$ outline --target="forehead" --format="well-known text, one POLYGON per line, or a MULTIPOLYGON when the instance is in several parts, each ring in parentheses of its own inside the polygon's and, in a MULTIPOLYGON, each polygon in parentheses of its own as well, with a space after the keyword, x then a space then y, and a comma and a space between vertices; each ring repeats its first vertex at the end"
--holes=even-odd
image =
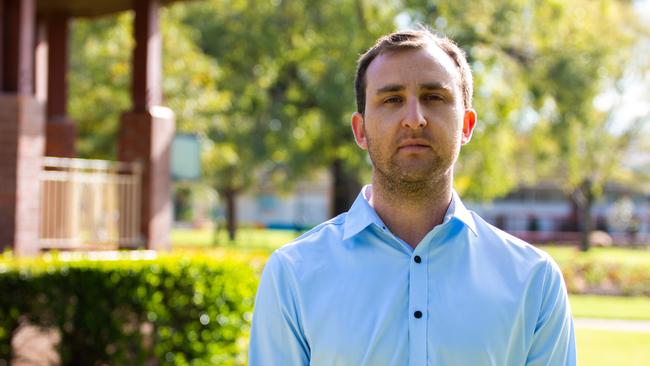
POLYGON ((379 55, 369 64, 366 74, 366 87, 368 91, 390 84, 409 85, 407 84, 436 83, 445 84, 458 90, 460 83, 460 73, 451 57, 438 47, 431 45, 423 48, 389 51, 379 55))

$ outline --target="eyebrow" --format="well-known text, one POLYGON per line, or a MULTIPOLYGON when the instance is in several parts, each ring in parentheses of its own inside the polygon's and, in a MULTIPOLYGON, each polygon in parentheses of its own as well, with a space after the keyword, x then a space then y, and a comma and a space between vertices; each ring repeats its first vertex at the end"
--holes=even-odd
POLYGON ((449 87, 444 84, 436 82, 432 82, 434 83, 425 83, 420 85, 420 89, 429 90, 442 90, 449 91, 450 89, 449 87))
MULTIPOLYGON (((405 86, 400 84, 389 84, 377 89, 376 93, 377 95, 387 93, 403 91, 405 88, 405 86)), ((430 83, 425 83, 420 85, 420 89, 427 90, 439 90, 450 91, 450 88, 441 83, 435 82, 430 83)))
POLYGON ((377 89, 376 94, 381 94, 401 91, 405 89, 404 85, 396 84, 389 84, 377 89))

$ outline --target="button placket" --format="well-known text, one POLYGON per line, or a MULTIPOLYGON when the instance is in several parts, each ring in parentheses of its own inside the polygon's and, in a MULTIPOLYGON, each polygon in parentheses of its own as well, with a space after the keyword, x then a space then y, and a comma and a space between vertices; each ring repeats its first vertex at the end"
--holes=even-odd
POLYGON ((409 366, 426 365, 427 339, 427 310, 428 288, 428 278, 426 260, 426 256, 421 253, 411 255, 409 266, 409 349, 410 356, 409 359, 409 366))

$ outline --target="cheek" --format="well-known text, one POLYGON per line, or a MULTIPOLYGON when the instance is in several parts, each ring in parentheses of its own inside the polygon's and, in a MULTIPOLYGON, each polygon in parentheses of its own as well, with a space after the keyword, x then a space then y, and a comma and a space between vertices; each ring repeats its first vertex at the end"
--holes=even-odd
POLYGON ((376 108, 369 112, 366 116, 367 120, 380 129, 391 128, 389 127, 398 123, 401 117, 401 112, 399 108, 376 108))
POLYGON ((390 121, 382 114, 381 116, 375 115, 367 115, 366 122, 364 126, 367 140, 372 140, 375 145, 382 142, 384 140, 391 134, 392 125, 390 121))
POLYGON ((389 148, 388 146, 390 143, 387 138, 387 134, 383 131, 376 129, 366 129, 366 136, 367 148, 370 153, 375 156, 381 156, 385 155, 385 151, 389 148))

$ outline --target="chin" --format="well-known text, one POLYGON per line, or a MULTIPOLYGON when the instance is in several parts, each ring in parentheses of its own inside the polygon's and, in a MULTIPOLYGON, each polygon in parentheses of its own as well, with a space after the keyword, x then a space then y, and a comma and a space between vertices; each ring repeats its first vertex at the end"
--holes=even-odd
POLYGON ((436 175, 433 170, 424 170, 422 171, 416 171, 418 172, 412 171, 402 171, 394 175, 401 181, 408 183, 422 183, 431 182, 436 175))

